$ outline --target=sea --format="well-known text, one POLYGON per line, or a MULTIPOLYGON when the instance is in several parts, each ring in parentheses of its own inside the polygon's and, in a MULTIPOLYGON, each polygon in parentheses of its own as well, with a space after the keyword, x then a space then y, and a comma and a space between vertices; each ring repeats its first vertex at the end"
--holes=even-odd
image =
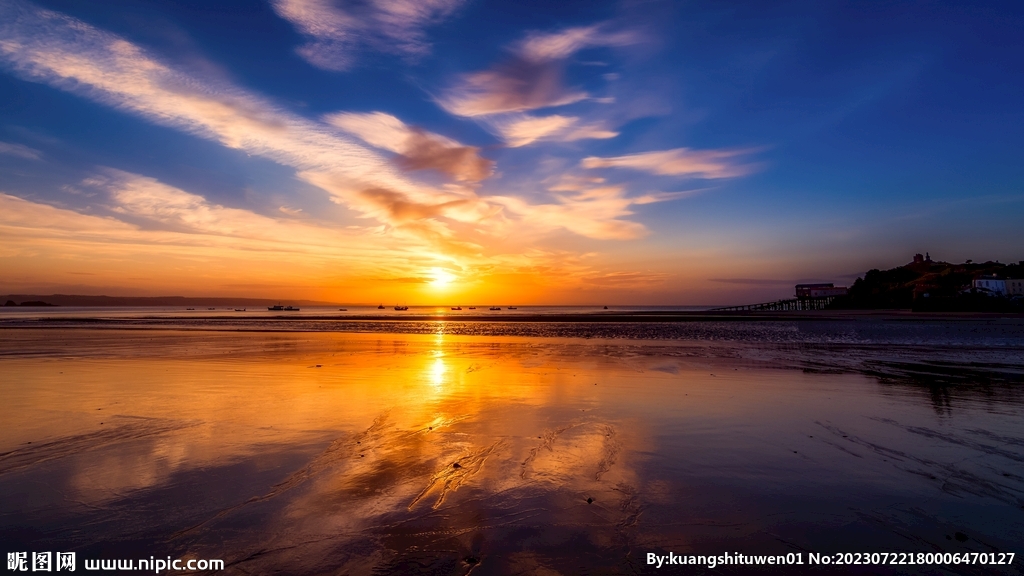
POLYGON ((521 307, 499 311, 431 308, 379 311, 375 307, 278 312, 164 308, 76 308, 0 309, 0 495, 0 542, 8 554, 74 553, 80 569, 120 560, 149 572, 155 559, 220 561, 227 574, 661 574, 1023 574, 1024 546, 1024 318, 861 313, 722 316, 703 309, 521 307), (692 557, 694 564, 658 566, 658 559, 692 557))

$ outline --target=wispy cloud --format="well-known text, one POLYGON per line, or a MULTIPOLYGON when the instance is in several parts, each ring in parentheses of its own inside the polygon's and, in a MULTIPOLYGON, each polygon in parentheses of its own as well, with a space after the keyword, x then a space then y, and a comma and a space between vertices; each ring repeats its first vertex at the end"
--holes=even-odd
POLYGON ((654 192, 646 194, 633 198, 633 204, 638 205, 643 205, 689 198, 701 193, 707 190, 707 188, 701 188, 697 189, 671 192, 654 192))
MULTIPOLYGON (((404 226, 411 238, 421 231, 428 242, 453 236, 439 220, 412 225, 405 216, 410 210, 393 211, 397 207, 412 206, 430 211, 433 217, 457 221, 475 220, 501 209, 496 205, 488 205, 468 189, 437 189, 409 180, 382 155, 339 133, 335 128, 286 112, 265 99, 231 85, 205 80, 169 67, 131 43, 72 18, 16 1, 0 4, 0 56, 25 78, 44 82, 168 126, 295 168, 299 178, 326 190, 336 202, 392 226, 404 226)), ((409 157, 412 167, 425 165, 424 153, 409 157)))
POLYGON ((583 236, 596 239, 632 240, 646 236, 650 232, 642 224, 621 219, 632 214, 631 206, 675 200, 690 195, 694 192, 653 193, 634 197, 629 196, 624 187, 606 184, 602 178, 592 179, 568 176, 562 178, 548 188, 558 203, 538 204, 528 204, 519 199, 510 197, 497 197, 492 200, 505 206, 508 211, 521 216, 524 221, 544 229, 562 228, 583 236))
POLYGON ((551 115, 538 117, 524 114, 517 114, 500 117, 490 122, 510 147, 518 147, 525 146, 538 141, 557 141, 566 142, 587 139, 604 139, 616 137, 619 133, 609 130, 597 123, 581 125, 579 117, 556 115, 551 115))
POLYGON ((513 46, 509 58, 489 69, 465 75, 439 99, 439 104, 451 113, 466 117, 474 117, 512 112, 518 112, 565 105, 584 100, 589 96, 585 91, 565 87, 563 80, 565 59, 583 48, 618 46, 639 42, 639 36, 630 32, 611 33, 603 31, 606 26, 596 25, 591 27, 571 28, 552 33, 536 33, 528 35, 523 41, 513 46))
POLYGON ((289 165, 306 167, 332 165, 343 166, 351 177, 394 178, 384 159, 346 139, 333 136, 314 123, 283 111, 264 99, 230 85, 205 81, 166 66, 131 43, 72 18, 16 1, 0 7, 0 56, 24 77, 53 85, 114 107, 134 113, 154 122, 218 141, 226 146, 265 156, 289 165))
MULTIPOLYGON (((211 79, 171 66, 132 43, 73 18, 17 0, 0 3, 0 61, 24 79, 47 84, 137 116, 294 169, 296 178, 324 190, 333 201, 372 221, 361 229, 311 227, 288 201, 277 219, 224 206, 144 177, 105 171, 84 186, 93 193, 104 190, 119 221, 34 204, 31 208, 9 197, 5 203, 32 212, 33 234, 17 227, 27 244, 33 236, 51 247, 66 230, 46 229, 46 218, 69 221, 68 227, 97 231, 77 238, 83 255, 90 253, 90 243, 121 243, 124 250, 135 242, 156 254, 159 246, 205 246, 223 256, 229 250, 302 251, 338 264, 337 269, 355 269, 356 260, 367 267, 390 267, 384 275, 409 278, 422 272, 417 266, 461 266, 465 271, 485 275, 500 267, 531 273, 547 265, 562 279, 572 270, 595 272, 591 267, 568 268, 569 256, 540 248, 551 234, 567 231, 593 239, 616 240, 640 238, 649 232, 643 224, 628 220, 633 205, 672 198, 659 196, 629 196, 624 188, 595 183, 575 190, 548 190, 548 200, 528 199, 508 193, 483 195, 475 186, 494 169, 476 148, 409 126, 389 114, 336 114, 324 119, 307 119, 221 78, 211 79), (434 186, 412 179, 412 171, 426 169, 450 176, 453 182, 434 186)), ((523 125, 518 139, 573 139, 591 129, 590 137, 601 137, 600 128, 568 116, 561 126, 530 135, 523 125)), ((103 249, 115 253, 119 247, 110 244, 103 249)))
POLYGON ((607 25, 591 25, 593 26, 568 28, 554 32, 546 33, 535 32, 527 35, 525 39, 516 45, 515 52, 524 59, 535 61, 557 60, 566 58, 585 48, 623 46, 638 43, 639 37, 636 33, 628 31, 611 32, 607 31, 607 25))
POLYGON ((298 48, 297 52, 313 65, 324 69, 339 71, 352 67, 360 49, 369 49, 413 57, 429 53, 430 45, 426 37, 425 28, 446 18, 462 5, 465 0, 370 0, 363 2, 344 2, 328 0, 271 0, 271 4, 278 15, 293 24, 297 30, 309 38, 309 42, 298 48))
POLYGON ((793 284, 793 280, 764 279, 758 278, 710 278, 710 282, 756 286, 766 286, 789 285, 793 284))
POLYGON ((308 283, 330 281, 323 271, 344 270, 349 278, 368 278, 386 274, 406 275, 445 261, 392 237, 381 237, 367 243, 366 232, 333 227, 290 218, 276 219, 245 210, 223 206, 151 178, 106 168, 81 184, 105 197, 111 216, 85 214, 0 193, 0 256, 14 259, 4 278, 5 285, 31 283, 40 268, 55 272, 68 267, 73 271, 85 261, 99 282, 117 282, 123 290, 136 277, 160 282, 161 290, 173 289, 191 291, 221 284, 225 277, 253 283, 279 281, 283 274, 308 283))
MULTIPOLYGON (((96 190, 109 199, 111 212, 130 219, 140 226, 140 232, 168 232, 206 237, 220 237, 234 239, 236 248, 332 254, 332 258, 344 257, 346 243, 359 236, 359 231, 345 230, 290 218, 272 218, 243 209, 227 207, 211 202, 204 198, 145 176, 104 167, 91 177, 82 182, 82 186, 96 190)), ((354 252, 380 253, 380 249, 365 247, 354 252)), ((145 240, 145 234, 141 234, 138 239, 145 240)))
POLYGON ((479 182, 493 174, 493 161, 481 157, 479 148, 463 145, 446 137, 407 125, 394 116, 379 112, 365 114, 353 113, 337 113, 326 116, 325 121, 359 138, 370 145, 398 154, 396 161, 399 167, 408 170, 434 170, 464 182, 479 182))
POLYGON ((400 235, 337 227, 289 218, 276 218, 218 204, 148 177, 105 168, 81 184, 107 199, 113 217, 82 213, 30 201, 0 192, 0 235, 8 240, 0 244, 0 257, 11 258, 15 264, 34 263, 6 271, 3 284, 12 288, 52 281, 52 273, 87 261, 98 283, 117 282, 122 289, 131 284, 129 276, 141 279, 141 288, 158 281, 161 291, 178 290, 186 293, 231 287, 267 294, 300 293, 299 284, 324 286, 340 282, 350 287, 333 298, 375 300, 383 294, 397 294, 386 284, 422 283, 434 268, 443 268, 470 286, 494 281, 516 287, 507 296, 523 299, 525 286, 571 291, 577 287, 650 285, 663 279, 664 273, 603 270, 594 254, 522 246, 523 237, 568 226, 601 238, 633 238, 645 232, 640 225, 626 222, 602 224, 580 218, 572 202, 590 202, 589 211, 607 216, 621 213, 620 191, 608 190, 556 205, 531 206, 513 198, 503 199, 532 217, 515 225, 515 234, 508 238, 510 248, 485 257, 471 255, 454 257, 404 242, 400 235), (42 264, 48 270, 47 277, 34 274, 42 264), (551 224, 533 222, 534 217, 549 220, 551 224), (225 285, 224 278, 231 277, 236 283, 225 285), (281 284, 281 277, 289 277, 291 284, 281 284))
POLYGON ((636 222, 618 219, 632 213, 628 208, 630 202, 621 198, 603 199, 584 199, 562 198, 559 203, 534 205, 514 197, 496 197, 495 201, 502 204, 510 211, 525 217, 530 224, 549 230, 561 228, 589 238, 608 240, 630 240, 645 237, 649 232, 644 225, 636 222))
POLYGON ((583 282, 589 284, 604 287, 614 287, 618 288, 631 287, 649 289, 658 284, 664 283, 670 278, 669 274, 661 272, 609 272, 605 273, 595 274, 581 277, 583 282))
POLYGON ((751 173, 753 166, 737 162, 736 158, 749 153, 749 150, 693 150, 686 148, 676 148, 671 150, 647 152, 607 158, 597 157, 588 157, 582 160, 581 165, 587 169, 608 168, 625 168, 643 171, 658 175, 675 176, 684 176, 713 179, 736 177, 751 173))
POLYGON ((0 142, 0 154, 8 155, 30 160, 38 160, 42 157, 42 153, 38 150, 20 144, 12 143, 0 142))
POLYGON ((510 112, 516 112, 564 105, 581 101, 589 96, 585 91, 565 87, 563 81, 564 73, 561 66, 546 62, 540 63, 515 59, 492 69, 469 74, 462 77, 456 86, 446 92, 439 102, 446 110, 458 116, 473 117, 510 112))

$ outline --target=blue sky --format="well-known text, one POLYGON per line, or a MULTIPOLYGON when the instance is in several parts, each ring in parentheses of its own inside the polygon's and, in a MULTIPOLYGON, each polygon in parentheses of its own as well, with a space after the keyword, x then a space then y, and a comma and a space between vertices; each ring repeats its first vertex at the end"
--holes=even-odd
POLYGON ((1024 172, 1020 94, 1024 93, 1024 8, 1020 3, 885 2, 530 2, 276 0, 269 2, 13 2, 0 7, 0 229, 4 241, 2 291, 297 296, 353 301, 388 299, 415 302, 518 297, 525 303, 722 303, 787 296, 797 280, 848 282, 869 268, 895 266, 926 250, 935 258, 1015 261, 1024 257, 1024 172))

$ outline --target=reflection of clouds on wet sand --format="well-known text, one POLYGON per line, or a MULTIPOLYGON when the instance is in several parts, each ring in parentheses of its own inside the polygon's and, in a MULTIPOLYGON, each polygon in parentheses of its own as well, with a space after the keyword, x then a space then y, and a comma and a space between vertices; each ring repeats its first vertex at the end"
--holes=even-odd
MULTIPOLYGON (((844 542, 859 548, 897 547, 905 540, 943 551, 983 551, 1008 545, 1007 534, 1024 526, 1023 433, 1016 395, 979 402, 953 393, 954 410, 936 412, 915 388, 847 372, 800 371, 800 359, 763 358, 740 345, 685 344, 463 337, 445 335, 164 333, 161 342, 177 352, 199 347, 202 355, 64 356, 59 360, 14 357, 0 360, 20 384, 3 390, 15 412, 1 439, 0 489, 25 496, 3 503, 0 536, 31 549, 42 537, 79 550, 118 549, 126 556, 177 553, 224 560, 237 573, 571 574, 589 570, 616 573, 641 572, 646 551, 709 553, 731 550, 786 552, 794 548, 827 552, 844 542), (945 538, 957 532, 970 536, 966 541, 945 538)), ((68 344, 90 350, 89 331, 68 344)))
MULTIPOLYGON (((502 409, 486 408, 474 418, 455 419, 442 417, 422 422, 402 422, 391 412, 381 414, 367 430, 335 442, 304 468, 256 502, 274 509, 271 536, 252 542, 238 542, 240 566, 260 573, 282 564, 313 572, 324 557, 347 558, 362 550, 341 567, 352 569, 364 560, 367 549, 388 559, 385 565, 407 573, 415 563, 434 568, 442 561, 462 562, 473 557, 472 538, 496 538, 502 533, 532 532, 531 541, 542 547, 555 547, 559 539, 553 534, 600 540, 599 547, 621 547, 624 529, 635 524, 640 509, 633 497, 636 476, 618 456, 623 440, 618 425, 580 417, 575 422, 527 436, 512 434, 493 436, 482 431, 515 419, 528 428, 516 415, 532 409, 521 405, 502 409), (424 556, 420 559, 405 553, 411 549, 424 556), (282 509, 269 505, 280 497, 282 509)), ((221 522, 231 521, 228 514, 186 535, 197 544, 221 531, 221 522)))

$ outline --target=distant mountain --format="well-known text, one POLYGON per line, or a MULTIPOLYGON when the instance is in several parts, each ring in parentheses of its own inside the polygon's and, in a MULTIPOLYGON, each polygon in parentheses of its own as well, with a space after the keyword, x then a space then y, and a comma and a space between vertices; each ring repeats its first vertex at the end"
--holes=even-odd
POLYGON ((971 292, 972 280, 983 275, 997 275, 1004 278, 1024 278, 1024 261, 1016 264, 1004 264, 996 262, 954 264, 917 258, 914 262, 888 270, 871 269, 850 287, 848 296, 837 298, 831 307, 847 309, 913 309, 917 311, 975 311, 1016 312, 1021 311, 1021 303, 971 292))
POLYGON ((62 306, 98 307, 159 306, 221 306, 225 307, 268 306, 280 303, 301 306, 338 306, 336 303, 322 301, 254 298, 196 297, 166 296, 162 297, 102 296, 56 294, 43 295, 9 294, 0 296, 0 301, 12 303, 7 305, 30 306, 45 306, 49 305, 62 306))

